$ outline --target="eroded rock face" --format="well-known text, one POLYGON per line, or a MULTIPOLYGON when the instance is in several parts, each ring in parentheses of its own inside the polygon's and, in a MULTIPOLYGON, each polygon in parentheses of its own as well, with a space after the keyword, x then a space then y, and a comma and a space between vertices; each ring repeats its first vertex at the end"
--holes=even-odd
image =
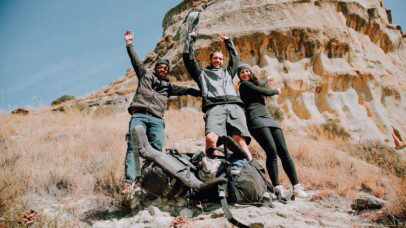
POLYGON ((275 79, 274 87, 284 87, 282 94, 273 99, 285 112, 285 124, 298 128, 322 123, 329 119, 338 119, 343 127, 357 140, 373 139, 383 141, 393 146, 405 146, 406 118, 405 92, 406 88, 406 41, 399 26, 391 24, 390 11, 385 9, 380 0, 247 0, 215 0, 197 1, 185 0, 167 13, 162 24, 164 32, 162 38, 153 52, 149 53, 143 63, 150 69, 158 58, 166 58, 171 60, 172 70, 171 81, 191 81, 185 69, 181 58, 185 37, 185 19, 190 11, 200 11, 199 22, 196 27, 197 39, 195 46, 196 56, 202 68, 208 64, 209 54, 214 48, 221 48, 225 53, 225 47, 216 37, 215 33, 227 33, 234 40, 241 62, 252 65, 257 76, 261 78, 272 75, 275 79))
MULTIPOLYGON (((163 22, 164 32, 163 37, 170 37, 174 44, 163 53, 157 52, 156 58, 164 57, 172 60, 174 72, 178 80, 189 80, 180 57, 185 37, 184 32, 184 19, 190 11, 200 10, 200 19, 196 29, 198 37, 195 47, 196 55, 201 67, 207 65, 210 51, 218 47, 225 51, 224 46, 215 37, 215 33, 228 33, 232 38, 237 48, 240 60, 253 66, 258 77, 273 76, 276 82, 274 87, 283 87, 285 91, 275 100, 285 112, 288 124, 298 127, 322 123, 329 119, 339 119, 342 125, 357 139, 377 139, 395 146, 405 145, 406 107, 405 103, 406 61, 405 40, 399 26, 391 24, 391 16, 389 11, 385 9, 380 0, 351 1, 347 0, 334 1, 320 0, 234 0, 232 1, 201 1, 197 6, 195 1, 185 1, 168 12, 163 22)), ((147 58, 145 63, 154 62, 147 58)))

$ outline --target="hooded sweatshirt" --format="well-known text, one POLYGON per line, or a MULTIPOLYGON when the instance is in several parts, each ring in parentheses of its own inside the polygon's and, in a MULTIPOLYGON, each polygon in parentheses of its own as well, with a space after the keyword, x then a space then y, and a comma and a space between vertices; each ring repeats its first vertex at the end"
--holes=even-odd
MULTIPOLYGON (((167 106, 170 95, 171 96, 191 95, 197 97, 201 96, 201 92, 197 89, 173 85, 166 78, 158 77, 152 72, 147 72, 138 57, 134 49, 132 43, 126 46, 133 68, 138 78, 138 88, 128 109, 129 114, 139 111, 152 115, 156 117, 162 117, 167 106)), ((169 70, 169 61, 165 60, 159 60, 156 64, 167 64, 169 70)))
POLYGON ((197 83, 202 93, 202 111, 205 112, 215 106, 222 104, 238 104, 242 107, 243 103, 238 95, 233 83, 233 77, 235 76, 238 65, 238 57, 233 42, 229 39, 225 39, 224 42, 228 51, 230 56, 229 63, 227 68, 222 67, 216 68, 209 66, 202 70, 196 62, 193 49, 194 39, 188 35, 185 45, 183 56, 184 63, 187 70, 190 75, 197 83))

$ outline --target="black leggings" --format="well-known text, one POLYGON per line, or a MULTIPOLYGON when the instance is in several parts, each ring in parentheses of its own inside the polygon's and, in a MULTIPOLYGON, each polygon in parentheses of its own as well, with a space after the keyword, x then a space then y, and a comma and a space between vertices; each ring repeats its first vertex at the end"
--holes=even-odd
POLYGON ((283 168, 291 182, 293 186, 299 183, 296 172, 294 164, 287 149, 284 136, 282 130, 278 128, 266 127, 262 128, 254 129, 250 129, 250 131, 253 136, 260 145, 265 152, 267 157, 266 160, 266 165, 270 178, 272 182, 273 186, 279 185, 278 171, 277 156, 279 156, 282 162, 283 168))

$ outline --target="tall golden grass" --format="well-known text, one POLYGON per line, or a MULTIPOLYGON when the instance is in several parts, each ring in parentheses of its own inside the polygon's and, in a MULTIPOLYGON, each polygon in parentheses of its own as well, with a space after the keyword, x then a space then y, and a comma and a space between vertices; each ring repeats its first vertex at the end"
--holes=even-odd
MULTIPOLYGON (((6 215, 24 209, 34 209, 38 207, 36 197, 50 197, 55 198, 69 196, 81 197, 92 196, 116 199, 119 198, 119 190, 123 176, 126 145, 124 138, 128 130, 129 115, 110 112, 103 114, 85 114, 78 111, 70 111, 66 113, 55 113, 47 112, 37 115, 17 116, 0 113, 0 215, 6 215)), ((318 140, 312 137, 302 137, 293 131, 285 132, 288 146, 298 171, 300 181, 308 189, 323 190, 312 199, 315 200, 336 194, 352 199, 356 191, 363 190, 390 202, 380 217, 391 215, 399 216, 406 213, 405 186, 405 180, 368 163, 357 159, 337 149, 336 143, 332 140, 318 140)), ((176 148, 181 151, 193 151, 199 146, 204 147, 204 125, 202 113, 191 109, 168 110, 165 115, 166 127, 166 148, 176 148)), ((253 142, 250 147, 257 158, 265 157, 257 143, 253 142)), ((281 169, 281 180, 286 185, 290 185, 287 178, 281 169)))

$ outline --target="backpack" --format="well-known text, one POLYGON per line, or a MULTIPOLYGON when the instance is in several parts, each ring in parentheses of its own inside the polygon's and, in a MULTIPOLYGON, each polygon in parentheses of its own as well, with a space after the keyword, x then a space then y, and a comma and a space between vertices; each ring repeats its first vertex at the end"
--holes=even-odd
POLYGON ((146 135, 145 130, 142 126, 136 126, 131 132, 131 138, 133 146, 137 172, 136 173, 140 175, 142 188, 148 193, 154 196, 161 196, 169 198, 180 196, 185 196, 192 200, 212 199, 213 195, 207 193, 217 190, 218 194, 213 200, 220 200, 222 208, 229 222, 239 227, 248 227, 234 218, 228 206, 228 202, 261 206, 273 206, 270 201, 268 190, 270 189, 268 183, 265 179, 265 172, 261 165, 255 161, 248 161, 244 151, 237 145, 233 139, 227 136, 221 137, 224 147, 224 152, 225 156, 217 158, 222 161, 216 176, 210 180, 203 181, 198 178, 199 167, 197 164, 205 157, 204 152, 192 154, 184 154, 180 153, 176 150, 168 150, 164 153, 153 148, 149 143, 146 135), (139 164, 139 156, 147 160, 141 171, 139 164), (232 150, 233 154, 229 154, 228 147, 232 150))

